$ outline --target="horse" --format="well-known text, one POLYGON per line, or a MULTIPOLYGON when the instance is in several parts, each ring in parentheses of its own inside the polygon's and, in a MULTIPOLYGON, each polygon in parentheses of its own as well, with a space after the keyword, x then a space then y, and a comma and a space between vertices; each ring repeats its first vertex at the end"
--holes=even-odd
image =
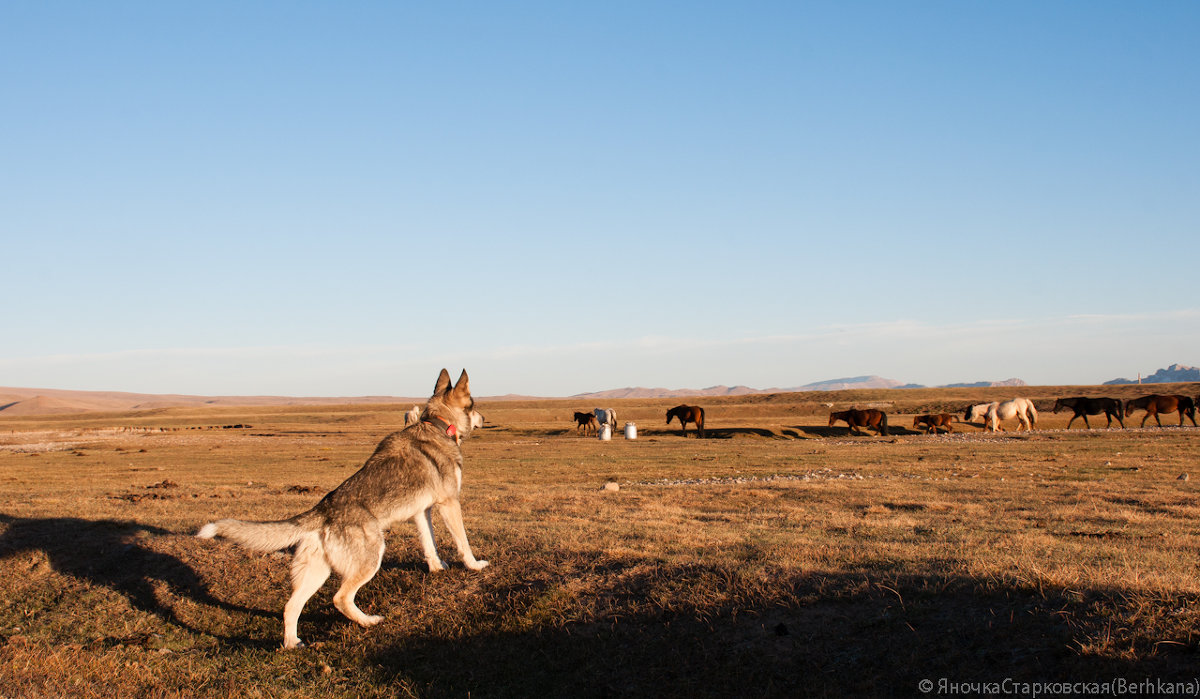
POLYGON ((413 424, 417 424, 419 422, 420 414, 420 405, 414 405, 411 410, 407 411, 404 416, 404 426, 406 427, 413 424))
POLYGON ((586 436, 589 432, 594 433, 598 431, 598 422, 594 414, 583 412, 574 412, 574 419, 577 423, 577 433, 582 429, 584 435, 586 436))
POLYGON ((1136 410, 1145 410, 1146 414, 1141 423, 1142 428, 1149 416, 1154 416, 1158 425, 1163 426, 1158 415, 1179 412, 1179 423, 1182 427, 1185 415, 1197 426, 1195 418, 1196 406, 1196 401, 1189 396, 1152 394, 1130 400, 1126 404, 1124 416, 1128 417, 1136 410))
POLYGON ((690 422, 696 425, 698 436, 703 438, 705 429, 704 424, 704 409, 699 406, 679 405, 667 411, 666 416, 666 424, 669 425, 673 419, 678 418, 681 425, 681 434, 686 438, 686 424, 690 422))
POLYGON ((600 426, 608 425, 611 431, 615 432, 617 421, 615 410, 611 409, 606 409, 596 408, 593 412, 597 421, 600 426))
POLYGON ((482 428, 484 424, 484 415, 473 410, 470 413, 471 429, 477 429, 482 428))
POLYGON ((995 402, 986 403, 971 405, 966 410, 962 422, 972 423, 978 420, 983 420, 986 416, 988 410, 993 406, 999 404, 995 402))
POLYGON ((992 404, 987 410, 985 417, 985 422, 988 429, 993 432, 1001 430, 1000 421, 1016 417, 1019 422, 1017 430, 1019 431, 1022 426, 1028 431, 1032 430, 1037 421, 1037 412, 1032 401, 1025 398, 1015 398, 1010 400, 992 404))
POLYGON ((1075 413, 1065 428, 1069 430, 1074 420, 1082 417, 1086 427, 1090 429, 1088 416, 1103 414, 1107 417, 1106 428, 1110 428, 1112 420, 1116 419, 1123 429, 1125 427, 1122 418, 1123 406, 1120 400, 1106 397, 1096 398, 1078 397, 1057 398, 1052 412, 1057 413, 1064 409, 1070 409, 1075 413))
POLYGON ((945 428, 947 432, 953 432, 952 422, 954 419, 954 415, 947 413, 942 413, 938 414, 925 414, 914 417, 913 428, 917 428, 921 425, 924 425, 927 433, 933 432, 937 432, 938 428, 945 428))
POLYGON ((845 421, 849 427, 851 434, 866 434, 857 428, 870 427, 876 429, 881 436, 888 436, 887 415, 881 411, 876 409, 857 410, 853 408, 845 411, 831 412, 828 425, 832 427, 838 421, 845 421))

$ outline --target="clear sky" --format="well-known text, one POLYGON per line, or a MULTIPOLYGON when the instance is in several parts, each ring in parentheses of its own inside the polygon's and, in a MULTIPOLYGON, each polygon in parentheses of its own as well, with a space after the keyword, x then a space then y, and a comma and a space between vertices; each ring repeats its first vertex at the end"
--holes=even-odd
POLYGON ((1192 1, 782 2, 50 2, 0 4, 0 329, 0 385, 152 393, 418 396, 427 394, 440 367, 469 369, 475 394, 563 395, 628 386, 699 387, 724 384, 771 388, 868 373, 927 385, 1018 377, 1030 383, 1094 383, 1200 359, 1200 48, 1200 3, 1192 1))

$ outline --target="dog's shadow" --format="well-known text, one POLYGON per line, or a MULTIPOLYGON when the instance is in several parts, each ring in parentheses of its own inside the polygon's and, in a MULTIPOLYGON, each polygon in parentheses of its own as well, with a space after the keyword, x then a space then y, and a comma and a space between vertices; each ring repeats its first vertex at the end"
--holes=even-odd
POLYGON ((192 632, 213 636, 225 642, 256 645, 255 641, 241 637, 226 637, 194 626, 179 616, 169 602, 160 599, 155 589, 165 585, 171 596, 184 597, 197 603, 232 612, 260 616, 271 616, 268 612, 234 605, 214 597, 198 574, 186 563, 175 556, 151 549, 146 537, 175 536, 175 532, 127 520, 90 520, 70 517, 52 518, 23 518, 0 512, 0 564, 12 571, 14 558, 21 554, 41 552, 56 572, 96 586, 107 588, 126 597, 133 608, 156 615, 166 623, 192 632))

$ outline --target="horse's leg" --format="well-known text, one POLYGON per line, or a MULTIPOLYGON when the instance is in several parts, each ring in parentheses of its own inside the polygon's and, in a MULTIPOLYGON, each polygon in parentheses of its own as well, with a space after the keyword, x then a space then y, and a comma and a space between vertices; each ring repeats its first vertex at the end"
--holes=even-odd
MULTIPOLYGON (((1077 414, 1070 419, 1066 428, 1068 430, 1070 430, 1071 426, 1072 425, 1074 420, 1078 418, 1080 416, 1077 414)), ((1086 416, 1085 418, 1085 424, 1086 422, 1086 416)))
POLYGON ((1088 415, 1086 413, 1082 416, 1085 423, 1086 428, 1090 430, 1090 423, 1088 419, 1088 415))

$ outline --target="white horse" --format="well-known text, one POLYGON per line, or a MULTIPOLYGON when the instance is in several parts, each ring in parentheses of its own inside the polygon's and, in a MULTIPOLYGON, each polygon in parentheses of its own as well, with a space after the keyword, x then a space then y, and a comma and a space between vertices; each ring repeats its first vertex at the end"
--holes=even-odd
POLYGON ((986 416, 989 409, 999 404, 996 402, 978 404, 968 407, 965 413, 963 421, 969 423, 975 422, 977 420, 983 420, 986 416))
POLYGON ((600 426, 608 424, 613 432, 616 432, 617 417, 614 409, 604 409, 598 408, 593 411, 600 426))
POLYGON ((989 429, 994 432, 1000 429, 999 421, 1016 417, 1019 421, 1018 432, 1022 426, 1028 431, 1032 430, 1037 421, 1038 415, 1032 401, 1025 398, 1015 398, 1010 400, 999 403, 988 409, 986 416, 986 423, 989 429))
POLYGON ((967 409, 964 422, 972 422, 983 417, 986 429, 994 432, 1002 429, 999 422, 1015 417, 1019 420, 1018 431, 1023 427, 1028 431, 1032 430, 1037 421, 1038 415, 1033 402, 1025 398, 1017 398, 1006 401, 973 405, 967 409))
POLYGON ((476 411, 471 411, 470 416, 472 429, 482 428, 484 423, 484 416, 476 411))
POLYGON ((410 425, 415 424, 419 421, 420 415, 420 405, 414 405, 411 410, 405 413, 404 420, 404 426, 406 427, 410 425))

